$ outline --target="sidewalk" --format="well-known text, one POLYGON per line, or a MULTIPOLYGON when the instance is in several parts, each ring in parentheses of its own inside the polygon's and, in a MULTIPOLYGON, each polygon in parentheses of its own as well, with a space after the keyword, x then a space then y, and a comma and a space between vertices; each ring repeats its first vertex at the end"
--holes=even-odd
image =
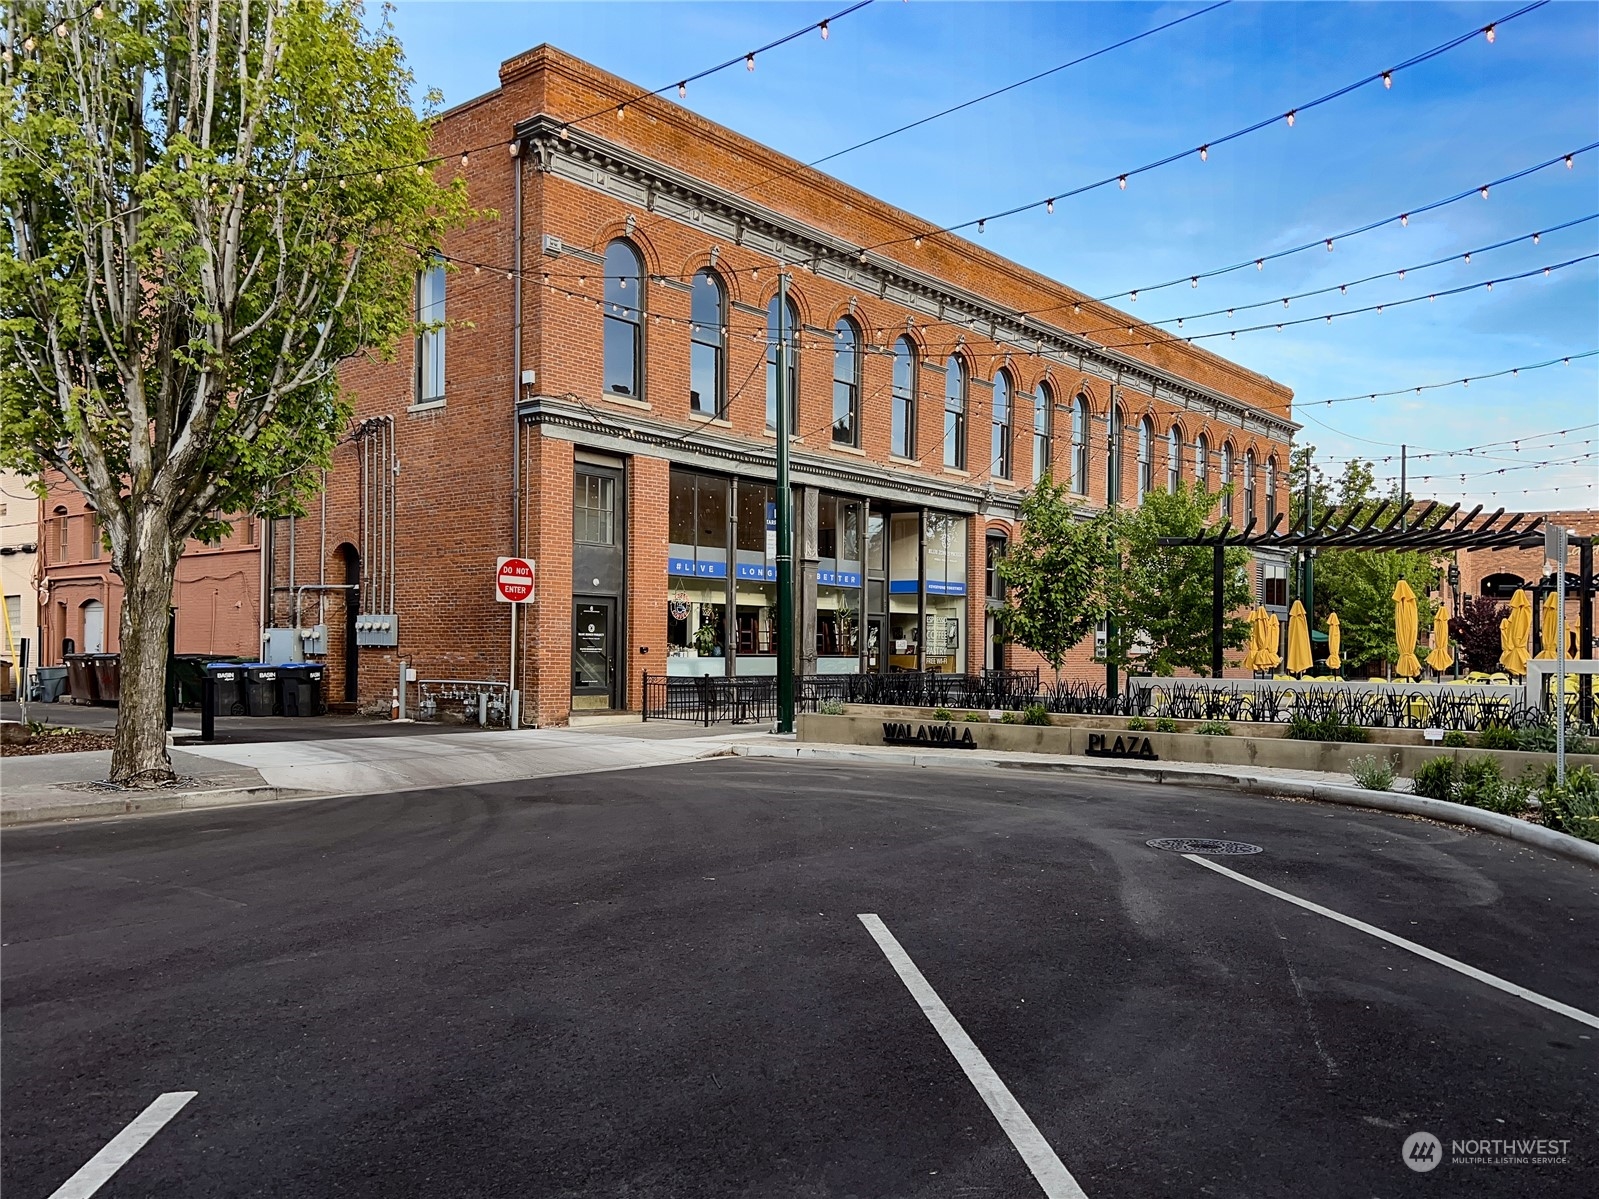
POLYGON ((424 729, 409 735, 227 745, 186 742, 171 751, 173 766, 182 778, 177 784, 149 790, 112 788, 104 782, 109 772, 110 751, 9 757, 0 766, 0 826, 254 802, 360 794, 379 794, 664 765, 729 754, 735 744, 766 735, 742 729, 671 737, 638 738, 580 730, 543 729, 434 735, 424 729))

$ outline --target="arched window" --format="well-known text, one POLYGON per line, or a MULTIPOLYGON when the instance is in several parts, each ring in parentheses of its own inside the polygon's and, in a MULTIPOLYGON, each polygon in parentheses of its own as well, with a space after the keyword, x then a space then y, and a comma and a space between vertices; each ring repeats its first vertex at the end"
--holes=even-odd
POLYGON ((892 387, 891 440, 891 453, 903 458, 912 459, 916 457, 916 408, 918 365, 915 347, 909 338, 901 337, 895 342, 892 387))
POLYGON ((797 435, 799 410, 797 380, 798 334, 798 311, 792 299, 786 301, 786 312, 780 333, 778 296, 774 295, 769 303, 767 313, 766 385, 766 427, 775 431, 777 412, 777 380, 776 365, 780 338, 786 338, 786 355, 787 367, 785 385, 788 398, 790 435, 797 435))
POLYGON ((606 247, 604 272, 603 339, 603 390, 606 395, 618 395, 637 399, 643 396, 643 332, 642 317, 644 298, 641 262, 633 247, 624 240, 614 240, 606 247))
POLYGON ((1277 494, 1276 489, 1277 461, 1274 455, 1268 459, 1265 472, 1266 510, 1266 525, 1269 530, 1277 519, 1277 494))
POLYGON ((1054 405, 1053 391, 1045 379, 1039 383, 1034 395, 1033 446, 1032 478, 1035 483, 1042 479, 1045 474, 1052 474, 1052 436, 1054 405))
POLYGON ((1140 502, 1154 489, 1153 444, 1154 432, 1152 420, 1147 416, 1140 421, 1138 433, 1138 470, 1137 497, 1140 502))
POLYGON ((1074 494, 1086 495, 1088 474, 1088 438, 1090 411, 1088 399, 1080 394, 1073 405, 1072 426, 1072 448, 1070 476, 1070 489, 1074 494))
POLYGON ((1222 503, 1222 514, 1225 519, 1233 520, 1235 511, 1234 498, 1231 490, 1234 480, 1234 449, 1229 441, 1222 446, 1220 488, 1226 489, 1222 503))
POLYGON ((833 427, 832 438, 835 443, 858 447, 860 439, 860 413, 859 408, 861 360, 859 329, 848 316, 840 318, 835 327, 833 389, 833 427))
POLYGON ((966 444, 967 373, 963 359, 957 355, 947 360, 946 371, 944 428, 944 466, 964 471, 966 462, 966 444))
POLYGON ((990 469, 995 477, 1008 480, 1012 474, 1012 452, 1013 388, 1009 372, 1003 369, 995 376, 993 384, 990 469))
POLYGON ((1107 504, 1112 506, 1119 502, 1121 497, 1121 446, 1125 419, 1125 415, 1120 405, 1115 405, 1111 411, 1107 436, 1107 504))
POLYGON ((418 325, 422 327, 416 338, 415 404, 443 403, 445 396, 445 270, 442 262, 435 260, 417 274, 416 315, 418 325))
POLYGON ((1180 428, 1175 425, 1168 431, 1167 440, 1168 459, 1167 484, 1168 493, 1175 494, 1181 482, 1182 466, 1182 437, 1180 428))
POLYGON ((723 416, 725 407, 725 334, 724 327, 725 293, 719 277, 711 270, 702 270, 695 275, 692 286, 691 309, 690 406, 692 412, 709 416, 723 416))
POLYGON ((1256 513, 1256 461, 1254 451, 1251 449, 1246 452, 1244 466, 1244 494, 1243 517, 1246 525, 1254 520, 1256 513))
POLYGON ((1197 437, 1195 452, 1195 482, 1208 490, 1209 478, 1209 443, 1207 434, 1202 433, 1197 437))

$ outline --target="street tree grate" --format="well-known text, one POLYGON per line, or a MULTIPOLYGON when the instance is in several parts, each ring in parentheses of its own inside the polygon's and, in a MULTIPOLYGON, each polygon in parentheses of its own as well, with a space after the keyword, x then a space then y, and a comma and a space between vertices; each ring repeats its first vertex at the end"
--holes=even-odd
POLYGON ((1248 855, 1262 852, 1262 847, 1244 842, 1203 838, 1159 838, 1149 840, 1145 843, 1151 847, 1172 852, 1206 855, 1248 855))

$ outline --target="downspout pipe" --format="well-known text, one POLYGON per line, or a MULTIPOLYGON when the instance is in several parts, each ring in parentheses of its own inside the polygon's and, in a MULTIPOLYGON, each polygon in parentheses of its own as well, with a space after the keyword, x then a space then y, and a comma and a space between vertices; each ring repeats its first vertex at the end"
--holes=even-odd
MULTIPOLYGON (((519 411, 522 385, 523 265, 523 144, 518 137, 510 144, 514 181, 512 354, 513 359, 512 384, 511 542, 513 556, 522 557, 521 524, 521 426, 519 411)), ((520 726, 520 691, 519 682, 521 625, 516 605, 510 605, 511 639, 509 656, 507 709, 508 725, 513 731, 520 726)))

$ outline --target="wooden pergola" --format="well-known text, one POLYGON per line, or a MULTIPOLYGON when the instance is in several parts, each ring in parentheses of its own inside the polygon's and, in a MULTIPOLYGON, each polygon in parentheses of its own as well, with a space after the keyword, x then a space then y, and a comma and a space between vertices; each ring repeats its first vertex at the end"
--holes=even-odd
MULTIPOLYGON (((1257 530, 1254 519, 1236 530, 1229 521, 1194 537, 1160 537, 1159 545, 1209 547, 1213 550, 1213 597, 1212 676, 1220 678, 1223 667, 1222 633, 1225 616, 1221 602, 1224 585, 1224 551, 1232 547, 1288 551, 1320 548, 1443 551, 1537 548, 1544 543, 1545 521, 1541 515, 1506 513, 1502 507, 1483 517, 1480 504, 1461 516, 1460 505, 1389 500, 1368 509, 1340 510, 1330 507, 1313 526, 1307 521, 1296 530, 1280 529, 1286 518, 1279 512, 1269 527, 1257 530)), ((1580 551, 1577 585, 1567 591, 1580 597, 1579 658, 1593 658, 1595 581, 1592 536, 1571 534, 1567 541, 1580 551)), ((1580 719, 1592 720, 1592 695, 1586 687, 1581 690, 1580 719)))

